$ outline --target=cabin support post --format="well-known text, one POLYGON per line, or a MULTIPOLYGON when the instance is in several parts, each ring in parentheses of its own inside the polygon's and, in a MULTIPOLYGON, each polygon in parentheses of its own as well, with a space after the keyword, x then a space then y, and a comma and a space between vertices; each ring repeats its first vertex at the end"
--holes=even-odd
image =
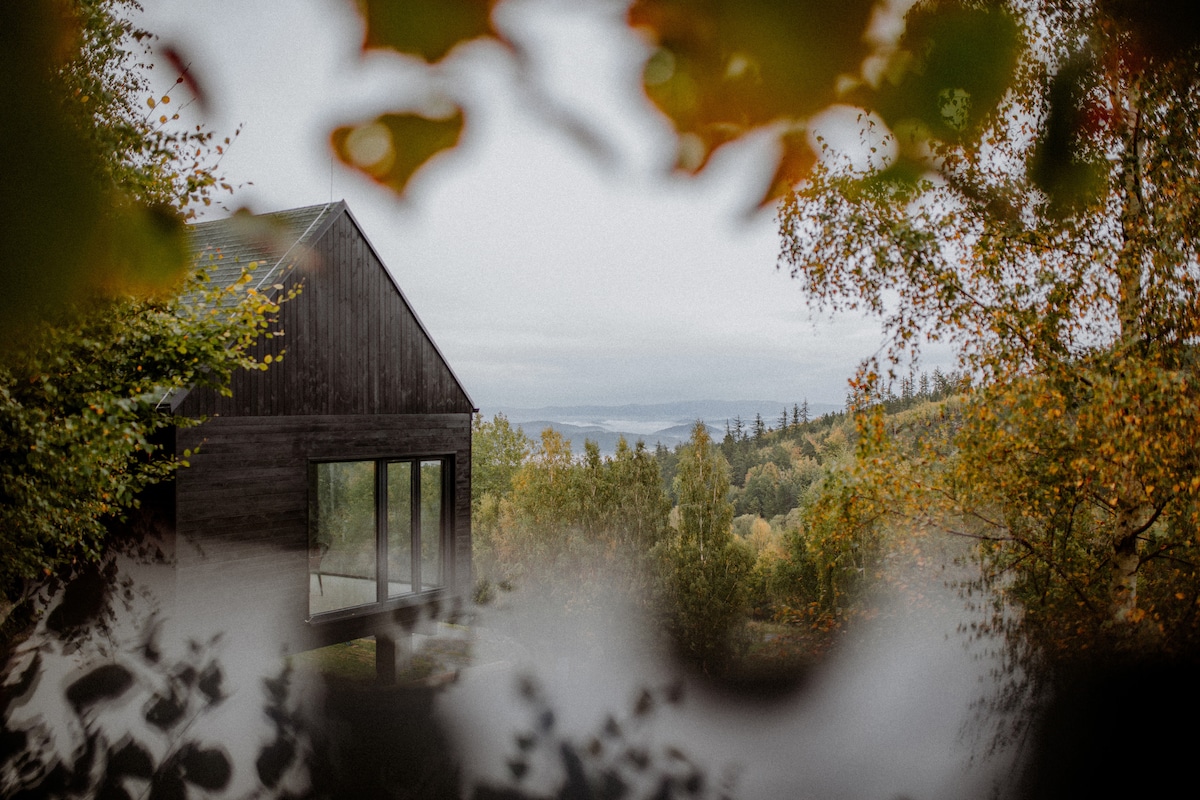
POLYGON ((385 685, 395 685, 398 672, 408 668, 411 663, 413 653, 412 634, 406 631, 401 631, 396 633, 376 634, 376 675, 378 683, 385 685))

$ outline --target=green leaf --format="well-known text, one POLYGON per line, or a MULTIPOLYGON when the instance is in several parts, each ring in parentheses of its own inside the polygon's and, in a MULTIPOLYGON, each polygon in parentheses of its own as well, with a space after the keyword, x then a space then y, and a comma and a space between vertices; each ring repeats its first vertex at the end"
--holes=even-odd
POLYGON ((390 113, 358 125, 338 127, 331 135, 332 146, 340 159, 398 194, 403 194, 412 175, 430 159, 442 151, 456 146, 464 124, 462 114, 460 109, 449 119, 433 119, 413 114, 390 113))
POLYGON ((943 2, 918 6, 908 16, 900 50, 892 59, 892 73, 875 98, 879 111, 893 128, 915 120, 934 137, 950 141, 959 141, 976 133, 997 107, 1011 84, 1024 43, 1019 22, 1009 11, 998 8, 971 8, 956 2, 943 2))
POLYGON ((390 49, 419 56, 431 63, 439 61, 458 44, 479 37, 498 37, 489 17, 495 0, 406 0, 402 3, 391 0, 359 0, 359 7, 366 25, 363 49, 390 49))
POLYGON ((1097 200, 1105 188, 1107 167, 1099 156, 1081 157, 1078 142, 1079 133, 1088 133, 1088 115, 1083 99, 1094 68, 1090 58, 1075 58, 1058 71, 1052 80, 1048 97, 1048 116, 1030 162, 1030 179, 1050 197, 1052 210, 1058 213, 1067 213, 1097 200))

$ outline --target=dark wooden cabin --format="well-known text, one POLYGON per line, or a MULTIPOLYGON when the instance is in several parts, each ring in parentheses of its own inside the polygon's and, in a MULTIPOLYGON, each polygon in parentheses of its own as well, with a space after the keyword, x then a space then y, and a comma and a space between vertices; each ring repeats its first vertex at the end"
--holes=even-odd
POLYGON ((343 201, 254 217, 239 216, 192 226, 191 245, 218 285, 233 282, 250 262, 257 262, 252 282, 271 296, 299 284, 302 292, 282 306, 278 321, 286 335, 259 341, 257 355, 275 360, 266 371, 241 371, 232 382, 230 397, 199 388, 168 399, 172 412, 207 420, 176 432, 176 452, 191 464, 175 477, 176 599, 184 608, 220 608, 225 615, 265 615, 284 648, 293 651, 408 628, 431 608, 443 614, 471 589, 471 419, 475 406, 343 201))

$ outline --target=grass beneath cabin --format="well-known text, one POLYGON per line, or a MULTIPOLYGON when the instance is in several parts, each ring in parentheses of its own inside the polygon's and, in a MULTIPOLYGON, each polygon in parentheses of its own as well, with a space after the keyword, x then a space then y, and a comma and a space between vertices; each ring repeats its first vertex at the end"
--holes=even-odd
MULTIPOLYGON (((353 683, 373 683, 376 679, 375 655, 376 643, 373 636, 296 654, 288 657, 288 663, 297 670, 316 672, 328 680, 353 683)), ((397 670, 397 683, 402 685, 429 682, 447 678, 471 663, 470 640, 460 635, 448 636, 430 636, 414 635, 414 654, 408 667, 397 670)))
MULTIPOLYGON (((741 652, 734 669, 735 677, 754 682, 790 682, 806 674, 827 656, 832 641, 828 635, 797 626, 764 621, 749 621, 743 630, 741 652)), ((459 670, 475 665, 479 654, 473 650, 471 634, 466 627, 445 624, 436 635, 413 635, 414 653, 409 664, 397 671, 397 685, 434 687, 451 681, 459 670)), ((376 683, 375 642, 373 636, 292 655, 287 660, 298 671, 316 673, 329 682, 362 686, 376 683)))

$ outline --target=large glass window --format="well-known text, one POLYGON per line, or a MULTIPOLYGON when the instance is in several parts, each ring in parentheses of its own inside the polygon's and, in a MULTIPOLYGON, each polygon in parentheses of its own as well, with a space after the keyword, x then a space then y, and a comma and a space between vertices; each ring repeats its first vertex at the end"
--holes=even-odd
POLYGON ((422 586, 429 588, 438 588, 444 586, 443 569, 443 550, 440 544, 441 522, 443 518, 442 461, 420 461, 420 485, 418 491, 413 493, 420 496, 421 508, 419 517, 420 541, 419 547, 420 557, 420 573, 422 586))
POLYGON ((445 586, 446 502, 446 459, 428 458, 312 463, 310 470, 309 615, 368 605, 445 586))
POLYGON ((392 462, 387 465, 387 537, 388 559, 388 597, 397 597, 412 592, 414 584, 412 551, 414 542, 414 507, 411 489, 414 470, 411 462, 392 462))

